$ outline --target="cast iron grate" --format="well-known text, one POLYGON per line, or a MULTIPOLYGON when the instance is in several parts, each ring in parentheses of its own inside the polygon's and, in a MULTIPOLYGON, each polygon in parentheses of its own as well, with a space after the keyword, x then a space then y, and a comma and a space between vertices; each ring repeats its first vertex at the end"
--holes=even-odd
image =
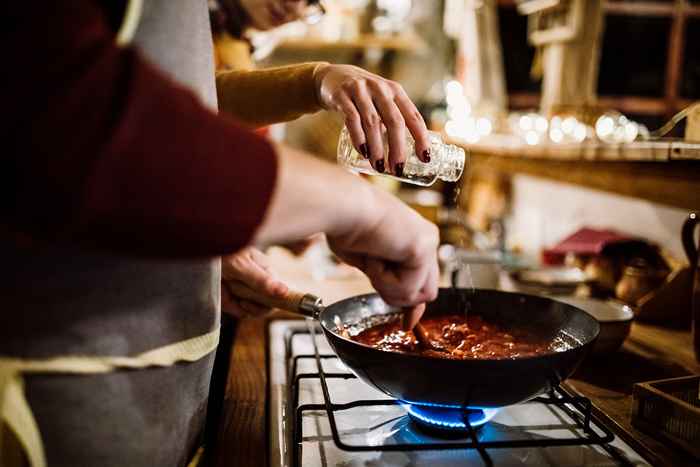
MULTIPOLYGON (((530 438, 502 440, 479 440, 478 431, 466 422, 468 441, 462 442, 446 442, 406 443, 379 445, 348 444, 342 440, 336 422, 335 413, 359 407, 386 406, 401 404, 401 401, 384 399, 370 400, 358 400, 341 404, 332 402, 327 379, 356 379, 355 375, 349 372, 327 372, 323 370, 322 360, 339 358, 334 354, 321 354, 316 343, 317 332, 312 321, 307 320, 307 330, 296 330, 288 336, 286 349, 287 361, 293 363, 289 374, 294 377, 291 389, 291 407, 294 408, 292 461, 294 466, 299 466, 301 456, 302 434, 302 414, 307 411, 326 411, 333 441, 338 448, 347 452, 430 451, 465 449, 475 449, 480 455, 485 465, 490 466, 495 465, 486 450, 491 449, 547 447, 585 445, 606 445, 614 440, 614 434, 593 415, 591 401, 584 397, 572 396, 560 387, 553 388, 547 396, 537 397, 525 403, 537 403, 556 406, 567 416, 577 429, 582 430, 584 437, 577 434, 569 438, 545 439, 534 439, 530 438), (300 381, 306 379, 319 379, 324 399, 322 404, 299 404, 300 381), (314 350, 314 354, 304 354, 293 356, 291 347, 294 336, 300 334, 310 335, 314 350), (297 374, 297 363, 303 359, 314 359, 318 372, 297 374)), ((614 451, 605 449, 613 455, 614 451)))

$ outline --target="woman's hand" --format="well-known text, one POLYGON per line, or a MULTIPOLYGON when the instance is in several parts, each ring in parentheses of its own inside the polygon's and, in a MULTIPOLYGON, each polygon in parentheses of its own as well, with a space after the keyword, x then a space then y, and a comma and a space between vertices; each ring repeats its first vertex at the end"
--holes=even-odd
POLYGON ((261 315, 269 311, 266 307, 239 298, 231 294, 225 283, 237 281, 241 282, 252 289, 275 298, 283 298, 288 291, 287 285, 277 279, 270 269, 267 256, 256 248, 248 247, 231 256, 222 257, 222 309, 231 314, 238 317, 249 315, 261 315))
POLYGON ((413 306, 434 300, 437 296, 439 273, 437 257, 439 238, 437 227, 392 195, 329 163, 306 155, 287 146, 277 145, 278 160, 277 183, 264 220, 256 232, 253 242, 264 245, 278 244, 304 238, 315 232, 325 232, 331 249, 343 260, 361 269, 370 279, 374 287, 388 304, 398 306, 413 306))
POLYGON ((326 64, 318 67, 314 76, 320 103, 327 110, 332 110, 344 113, 345 123, 354 146, 361 154, 370 159, 374 168, 379 172, 387 171, 401 176, 406 158, 406 127, 414 137, 417 156, 424 162, 430 161, 430 140, 424 120, 400 84, 373 74, 355 66, 326 64), (388 135, 389 153, 385 155, 382 135, 385 126, 388 135), (386 162, 390 163, 388 167, 384 167, 386 162))
MULTIPOLYGON (((329 245, 336 255, 348 263, 360 269, 367 275, 375 289, 388 304, 396 306, 411 307, 435 300, 438 292, 439 270, 437 258, 437 249, 439 242, 438 228, 396 198, 381 190, 375 189, 375 201, 367 208, 375 212, 365 217, 364 221, 353 225, 346 231, 336 234, 327 233, 329 245)), ((409 325, 415 325, 422 315, 423 308, 418 307, 410 313, 409 325)))

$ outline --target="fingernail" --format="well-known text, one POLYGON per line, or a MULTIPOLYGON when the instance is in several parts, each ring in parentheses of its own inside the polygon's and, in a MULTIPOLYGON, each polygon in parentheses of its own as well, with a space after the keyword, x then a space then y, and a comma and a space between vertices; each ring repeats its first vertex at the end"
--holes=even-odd
POLYGON ((431 161, 430 154, 430 149, 425 149, 422 154, 423 156, 424 162, 429 162, 431 161))
POLYGON ((395 174, 400 177, 403 176, 404 167, 404 163, 398 163, 396 164, 395 165, 395 174))
POLYGON ((364 143, 360 145, 360 153, 366 158, 368 158, 368 147, 366 143, 364 143))
POLYGON ((376 171, 380 173, 383 173, 385 169, 385 164, 383 159, 381 159, 376 162, 375 167, 376 171))

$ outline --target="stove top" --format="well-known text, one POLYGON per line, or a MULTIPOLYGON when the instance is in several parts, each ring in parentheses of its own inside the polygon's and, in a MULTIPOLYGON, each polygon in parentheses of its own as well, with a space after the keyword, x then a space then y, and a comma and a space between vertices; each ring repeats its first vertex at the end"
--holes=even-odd
POLYGON ((587 399, 571 397, 561 390, 526 403, 494 410, 478 411, 445 410, 439 407, 413 406, 393 400, 355 377, 334 354, 317 325, 310 321, 282 320, 271 322, 269 329, 269 426, 270 466, 279 466, 429 466, 436 467, 460 465, 537 466, 643 466, 648 465, 636 452, 591 417, 587 399))

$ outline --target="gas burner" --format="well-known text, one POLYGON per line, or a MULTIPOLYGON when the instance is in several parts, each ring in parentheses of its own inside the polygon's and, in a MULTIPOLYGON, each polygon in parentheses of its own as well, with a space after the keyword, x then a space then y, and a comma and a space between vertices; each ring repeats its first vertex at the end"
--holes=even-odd
POLYGON ((499 409, 491 408, 464 408, 410 404, 405 404, 404 406, 412 420, 421 428, 436 432, 444 436, 449 434, 458 435, 468 432, 467 421, 472 428, 479 428, 493 418, 499 409))

